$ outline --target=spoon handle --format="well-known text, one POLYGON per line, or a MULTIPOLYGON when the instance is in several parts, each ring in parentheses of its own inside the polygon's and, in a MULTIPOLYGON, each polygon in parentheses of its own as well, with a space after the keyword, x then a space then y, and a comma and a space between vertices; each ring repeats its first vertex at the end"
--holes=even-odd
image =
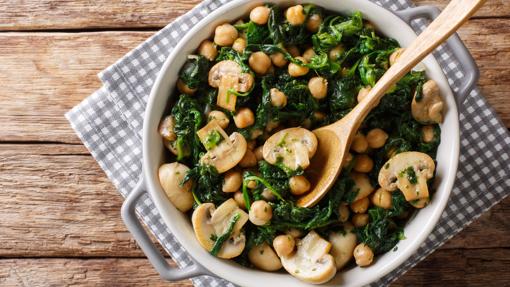
POLYGON ((399 80, 415 66, 450 36, 477 10, 483 5, 486 0, 452 0, 442 12, 404 51, 398 59, 386 72, 379 80, 362 102, 359 103, 349 115, 353 115, 352 122, 357 130, 362 121, 368 114, 372 108, 376 106, 387 90, 399 80))

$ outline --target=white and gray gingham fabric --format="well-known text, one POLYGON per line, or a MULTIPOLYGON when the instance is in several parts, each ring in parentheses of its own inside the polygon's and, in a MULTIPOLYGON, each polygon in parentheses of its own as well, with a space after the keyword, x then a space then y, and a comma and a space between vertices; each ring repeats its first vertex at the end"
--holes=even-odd
MULTIPOLYGON (((190 28, 206 15, 229 0, 206 0, 190 11, 177 19, 99 74, 104 86, 65 115, 78 135, 121 194, 125 196, 133 189, 141 173, 141 133, 145 107, 150 91, 160 67, 175 45, 190 28)), ((379 286, 387 285, 410 269, 487 210, 510 194, 510 135, 495 113, 478 90, 474 90, 461 108, 460 122, 461 130, 461 153, 457 180, 448 204, 437 226, 417 252, 397 269, 373 284, 379 286)), ((181 267, 192 264, 190 257, 168 230, 149 196, 145 195, 138 204, 137 209, 143 221, 155 235, 159 241, 181 267)), ((450 84, 455 92, 458 88, 458 81, 464 76, 457 61, 446 47, 441 47, 435 54, 449 80, 450 84)), ((207 276, 192 279, 196 286, 234 286, 227 281, 207 276)), ((399 10, 413 6, 412 2, 407 0, 387 0, 377 1, 371 0, 391 10, 399 10)), ((419 31, 427 23, 423 20, 415 20, 412 27, 419 31)))

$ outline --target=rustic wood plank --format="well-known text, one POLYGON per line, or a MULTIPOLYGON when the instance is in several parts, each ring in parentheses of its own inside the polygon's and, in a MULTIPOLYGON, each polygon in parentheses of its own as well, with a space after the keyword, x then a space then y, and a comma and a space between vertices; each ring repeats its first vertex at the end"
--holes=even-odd
MULTIPOLYGON (((3 124, 0 134, 0 141, 53 141, 69 143, 81 143, 62 115, 100 86, 96 74, 153 33, 151 32, 118 32, 70 33, 8 33, 0 34, 0 113, 0 120, 3 124)), ((484 94, 493 105, 507 126, 510 127, 510 103, 507 99, 507 92, 510 88, 510 63, 504 59, 510 59, 510 28, 510 19, 498 19, 484 20, 471 20, 461 31, 461 35, 477 60, 482 74, 480 85, 484 94)))
POLYGON ((117 193, 100 168, 83 146, 75 145, 0 145, 0 181, 1 185, 0 200, 2 208, 0 208, 0 257, 78 256, 142 256, 142 253, 120 219, 121 196, 117 193))
POLYGON ((0 285, 5 287, 24 286, 148 286, 157 287, 161 286, 184 287, 192 287, 191 282, 187 280, 174 283, 168 283, 164 281, 158 276, 153 268, 146 259, 51 259, 46 258, 42 259, 0 259, 0 285))
MULTIPOLYGON (((197 0, 187 0, 167 1, 155 0, 137 1, 133 0, 93 1, 38 0, 18 1, 0 0, 0 7, 4 7, 0 12, 0 30, 15 30, 82 29, 107 29, 128 27, 133 28, 162 27, 177 17, 188 11, 201 1, 197 0)), ((510 3, 505 0, 489 0, 476 15, 476 17, 510 17, 510 3)), ((449 0, 416 0, 416 5, 436 5, 443 8, 449 0)))
MULTIPOLYGON (((122 199, 84 147, 79 145, 12 145, 2 144, 0 148, 0 180, 2 192, 0 192, 0 219, 0 257, 136 257, 143 256, 120 219, 120 208, 122 199)), ((482 216, 480 220, 447 244, 446 248, 495 248, 510 247, 510 224, 507 219, 510 214, 510 198, 482 216)))
POLYGON ((134 0, 95 1, 35 0, 20 1, 0 0, 0 30, 19 30, 78 29, 78 30, 99 28, 100 29, 161 27, 193 8, 201 0, 179 0, 175 1, 149 0, 140 1, 134 0))
POLYGON ((0 132, 0 141, 54 141, 70 143, 81 143, 70 127, 63 114, 101 86, 96 74, 114 62, 130 50, 150 36, 153 32, 106 32, 102 33, 16 33, 0 34, 0 101, 0 121, 4 124, 0 132))
POLYGON ((447 286, 454 287, 475 286, 479 287, 494 286, 508 286, 510 279, 510 249, 476 249, 468 250, 458 249, 456 250, 440 250, 434 253, 422 262, 409 271, 395 282, 392 286, 447 286))
MULTIPOLYGON (((161 280, 146 259, 74 259, 58 258, 52 259, 43 258, 39 259, 0 259, 0 284, 5 287, 18 286, 157 286, 191 287, 190 281, 183 281, 175 283, 168 283, 161 280)), ((510 280, 510 249, 479 249, 461 250, 441 250, 436 252, 396 281, 392 286, 481 286, 506 286, 510 280)))

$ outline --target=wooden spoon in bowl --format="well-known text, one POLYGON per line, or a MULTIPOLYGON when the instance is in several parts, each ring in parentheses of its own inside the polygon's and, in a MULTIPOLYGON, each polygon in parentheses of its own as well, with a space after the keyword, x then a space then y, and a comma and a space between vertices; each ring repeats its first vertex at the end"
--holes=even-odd
POLYGON ((477 10, 481 7, 486 0, 452 0, 439 16, 410 44, 394 64, 385 73, 371 90, 369 94, 348 114, 337 122, 320 128, 313 131, 319 142, 318 149, 308 169, 308 174, 314 188, 307 194, 298 199, 297 205, 304 207, 313 206, 325 195, 334 183, 341 170, 342 164, 355 134, 368 113, 376 106, 389 88, 396 83, 417 64, 450 36, 477 10))

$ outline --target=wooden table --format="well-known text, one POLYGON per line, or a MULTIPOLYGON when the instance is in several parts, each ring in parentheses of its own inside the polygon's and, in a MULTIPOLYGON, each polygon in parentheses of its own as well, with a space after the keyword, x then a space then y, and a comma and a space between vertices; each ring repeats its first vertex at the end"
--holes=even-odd
MULTIPOLYGON (((161 281, 121 222, 119 214, 122 199, 70 127, 63 115, 101 85, 96 74, 169 22, 193 7, 199 1, 117 0, 109 1, 17 0, 0 0, 0 131, 0 286, 52 286, 85 285, 116 286, 190 286, 189 280, 172 284, 161 281)), ((497 206, 396 282, 396 286, 442 285, 457 286, 501 286, 510 284, 510 198, 497 206)), ((510 103, 508 99, 510 87, 510 0, 489 0, 483 9, 460 30, 460 34, 475 57, 481 69, 480 86, 507 126, 510 127, 510 103)), ((420 0, 418 4, 434 4, 443 7, 447 0, 420 0)))

